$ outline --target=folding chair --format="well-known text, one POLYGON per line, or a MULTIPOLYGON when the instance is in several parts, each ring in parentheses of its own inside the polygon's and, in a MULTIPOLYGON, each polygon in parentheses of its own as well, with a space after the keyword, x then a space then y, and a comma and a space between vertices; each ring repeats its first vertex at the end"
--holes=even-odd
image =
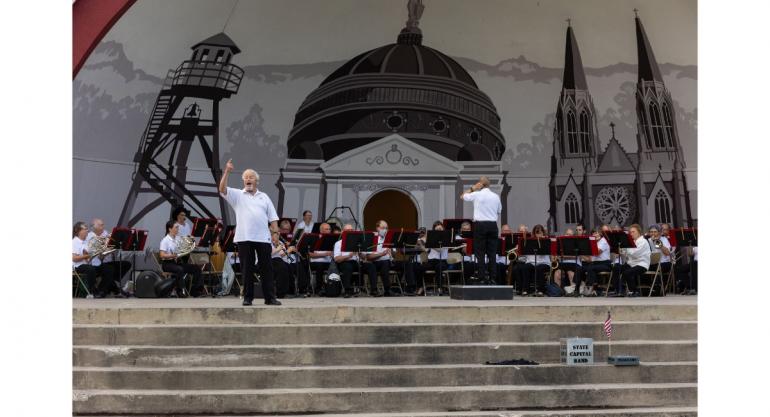
POLYGON ((74 268, 72 270, 72 276, 76 279, 73 283, 73 297, 77 298, 79 296, 81 287, 85 291, 86 295, 92 295, 88 289, 88 287, 85 283, 82 278, 74 268))
POLYGON ((451 298, 451 282, 450 277, 453 275, 459 275, 461 284, 465 286, 464 273, 463 254, 456 252, 448 253, 447 260, 446 260, 448 265, 453 265, 460 264, 460 270, 449 270, 444 271, 446 278, 450 296, 451 298))
MULTIPOLYGON (((216 271, 208 253, 192 253, 190 256, 190 263, 200 267, 203 281, 204 293, 209 296, 214 290, 216 286, 221 280, 222 271, 216 271)), ((191 279, 188 291, 191 291, 192 281, 191 279)))
POLYGON ((640 291, 644 288, 648 288, 648 297, 651 296, 655 286, 655 283, 660 279, 661 294, 665 296, 665 289, 663 285, 660 262, 661 254, 662 253, 658 252, 656 253, 652 253, 650 259, 650 265, 655 265, 655 269, 646 271, 643 275, 645 277, 652 276, 652 280, 650 286, 642 285, 641 280, 641 276, 638 277, 638 287, 640 291))

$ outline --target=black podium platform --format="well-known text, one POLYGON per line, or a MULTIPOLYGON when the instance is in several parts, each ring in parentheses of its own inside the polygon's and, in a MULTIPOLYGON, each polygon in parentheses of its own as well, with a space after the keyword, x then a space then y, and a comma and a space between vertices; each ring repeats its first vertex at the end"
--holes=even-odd
POLYGON ((450 288, 451 299, 466 300, 513 300, 513 286, 489 285, 455 285, 450 288))

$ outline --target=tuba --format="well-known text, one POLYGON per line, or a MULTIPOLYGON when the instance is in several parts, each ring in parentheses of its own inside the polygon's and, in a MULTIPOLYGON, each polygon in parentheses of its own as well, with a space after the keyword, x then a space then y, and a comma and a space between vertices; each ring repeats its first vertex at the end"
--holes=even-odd
POLYGON ((195 239, 191 236, 182 236, 179 240, 177 247, 177 257, 181 258, 189 254, 195 249, 196 245, 195 239))
POLYGON ((87 242, 87 250, 89 255, 91 259, 98 256, 107 255, 115 251, 116 249, 109 245, 110 237, 108 236, 95 236, 87 242))

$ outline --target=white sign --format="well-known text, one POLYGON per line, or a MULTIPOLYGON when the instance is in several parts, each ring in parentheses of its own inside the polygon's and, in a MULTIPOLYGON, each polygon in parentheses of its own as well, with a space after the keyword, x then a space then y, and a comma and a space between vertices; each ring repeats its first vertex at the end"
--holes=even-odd
POLYGON ((594 362, 593 347, 593 339, 589 338, 562 338, 560 341, 560 349, 561 363, 565 363, 568 365, 576 365, 593 364, 594 362))

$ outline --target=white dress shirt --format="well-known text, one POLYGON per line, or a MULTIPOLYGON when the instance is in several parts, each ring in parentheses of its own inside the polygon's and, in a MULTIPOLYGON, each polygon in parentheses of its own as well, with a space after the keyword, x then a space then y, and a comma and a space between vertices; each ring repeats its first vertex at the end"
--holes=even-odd
POLYGON ((462 199, 465 201, 469 201, 473 202, 474 211, 473 212, 473 221, 498 221, 502 208, 500 197, 488 188, 483 189, 478 191, 463 194, 462 199))
POLYGON ((161 240, 159 248, 160 250, 170 254, 177 254, 177 248, 179 241, 179 236, 173 238, 168 234, 161 240))
POLYGON ((693 255, 693 259, 694 261, 698 261, 698 248, 696 247, 692 247, 693 255))
POLYGON ((315 223, 313 222, 308 223, 304 223, 304 220, 301 220, 296 223, 294 230, 294 234, 296 234, 299 229, 304 229, 303 233, 311 233, 313 227, 315 223))
POLYGON ((592 262, 609 261, 610 259, 610 246, 604 236, 597 241, 597 247, 599 252, 599 256, 592 256, 592 262))
MULTIPOLYGON (((102 264, 102 260, 97 256, 93 258, 92 257, 91 264, 94 266, 99 266, 102 264)), ((86 241, 86 249, 89 242, 96 236, 95 232, 91 231, 87 234, 86 241)), ((103 230, 101 234, 98 236, 105 237, 109 236, 109 233, 105 230, 103 230)))
POLYGON ((641 235, 635 242, 636 248, 627 248, 626 259, 629 266, 641 266, 649 270, 651 250, 649 242, 641 235))
POLYGON ((193 227, 193 223, 189 220, 191 219, 186 218, 184 224, 179 224, 177 221, 178 229, 177 236, 180 237, 186 236, 190 236, 192 235, 193 227))
POLYGON ((550 255, 525 255, 524 257, 526 264, 537 265, 550 265, 551 263, 550 255))
MULTIPOLYGON (((333 253, 334 258, 335 258, 339 256, 346 256, 351 254, 353 252, 342 252, 341 250, 342 240, 339 240, 335 243, 333 253)), ((358 257, 357 254, 352 254, 354 255, 350 258, 346 260, 350 261, 358 261, 358 257)))
MULTIPOLYGON (((76 236, 72 240, 72 254, 79 256, 84 254, 87 250, 87 245, 86 241, 82 240, 76 236)), ((77 262, 73 261, 72 265, 74 269, 82 265, 87 264, 86 260, 77 261, 77 262)))
POLYGON ((268 195, 258 190, 253 194, 249 193, 243 189, 238 189, 227 187, 227 194, 220 194, 234 209, 236 216, 236 226, 234 240, 235 243, 248 241, 266 243, 271 243, 271 235, 268 224, 279 219, 273 204, 268 195))
POLYGON ((377 253, 382 253, 384 249, 385 250, 385 254, 373 260, 374 262, 379 261, 391 260, 391 250, 388 248, 383 248, 384 240, 384 236, 379 236, 378 241, 376 252, 377 253))
POLYGON ((439 250, 437 249, 430 249, 429 253, 428 254, 427 259, 441 259, 446 260, 448 256, 448 248, 443 248, 440 250, 441 252, 439 257, 439 250))
POLYGON ((496 256, 496 263, 501 264, 508 265, 508 260, 507 256, 502 256, 498 254, 496 256))

